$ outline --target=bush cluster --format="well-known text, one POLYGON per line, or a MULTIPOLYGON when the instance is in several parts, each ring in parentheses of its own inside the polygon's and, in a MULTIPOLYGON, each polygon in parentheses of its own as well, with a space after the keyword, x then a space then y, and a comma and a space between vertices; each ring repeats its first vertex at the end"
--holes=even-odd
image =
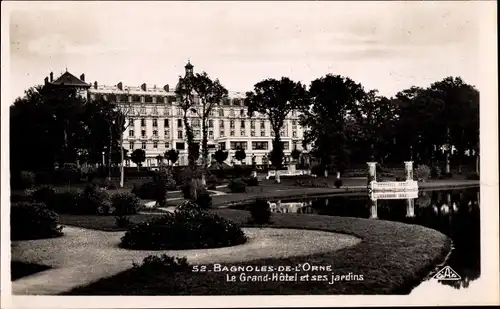
POLYGON ((124 192, 125 193, 119 193, 115 194, 111 197, 112 211, 113 215, 121 216, 133 214, 137 213, 141 208, 141 206, 139 198, 133 194, 124 192))
POLYGON ((13 175, 11 179, 11 183, 12 189, 25 189, 32 188, 36 183, 36 174, 30 171, 22 171, 18 174, 13 175))
POLYGON ((439 179, 442 175, 442 171, 440 167, 435 165, 431 167, 431 172, 430 177, 434 179, 439 179))
POLYGON ((252 176, 250 177, 244 178, 243 180, 247 186, 258 186, 259 184, 259 182, 257 178, 252 176))
POLYGON ((232 193, 242 193, 246 192, 246 189, 247 185, 243 180, 239 178, 236 178, 229 181, 228 187, 232 193))
POLYGON ((338 178, 340 179, 335 179, 334 184, 335 187, 338 188, 342 187, 343 183, 342 179, 338 178))
POLYGON ((121 239, 121 246, 125 248, 143 250, 164 250, 214 248, 237 245, 245 243, 247 239, 240 227, 236 224, 217 215, 194 209, 190 211, 182 210, 177 210, 173 213, 169 213, 161 217, 152 219, 151 221, 137 224, 130 228, 121 239))
POLYGON ((23 202, 13 203, 11 207, 10 221, 11 231, 11 240, 21 240, 38 239, 56 237, 63 235, 62 231, 63 227, 59 223, 59 217, 55 212, 47 208, 45 204, 41 203, 23 202))
POLYGON ((266 224, 271 222, 271 214, 272 216, 271 210, 267 201, 263 199, 257 199, 254 203, 250 205, 249 210, 251 215, 251 219, 249 220, 251 223, 260 224, 266 224))
POLYGON ((134 185, 132 191, 130 192, 134 194, 137 196, 141 199, 149 199, 154 200, 156 196, 156 185, 154 181, 148 181, 140 185, 134 185))
POLYGON ((143 260, 142 264, 133 263, 133 270, 142 274, 148 275, 151 274, 156 274, 159 272, 163 273, 170 274, 178 272, 182 272, 191 271, 191 267, 188 263, 186 258, 172 257, 165 254, 160 255, 162 256, 156 256, 152 255, 148 256, 143 260))

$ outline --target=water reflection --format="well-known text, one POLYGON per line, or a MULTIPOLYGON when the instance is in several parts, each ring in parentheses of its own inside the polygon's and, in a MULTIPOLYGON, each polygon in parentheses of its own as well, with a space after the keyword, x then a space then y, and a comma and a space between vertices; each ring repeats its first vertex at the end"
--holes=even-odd
POLYGON ((425 226, 437 230, 450 237, 454 244, 454 250, 446 263, 461 276, 461 280, 455 281, 441 281, 442 284, 458 288, 467 288, 471 282, 480 276, 480 225, 479 188, 473 189, 441 191, 423 191, 411 193, 387 193, 375 195, 353 196, 339 196, 326 198, 294 201, 270 201, 271 212, 280 213, 297 213, 366 218, 397 221, 425 226))

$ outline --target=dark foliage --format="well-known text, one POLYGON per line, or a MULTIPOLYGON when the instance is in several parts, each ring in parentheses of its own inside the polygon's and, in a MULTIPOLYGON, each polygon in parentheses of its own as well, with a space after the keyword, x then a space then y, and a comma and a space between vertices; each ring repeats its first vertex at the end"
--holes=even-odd
POLYGON ((121 244, 124 248, 144 250, 167 250, 213 248, 231 246, 242 244, 246 242, 246 237, 240 227, 236 224, 216 215, 201 211, 178 211, 167 214, 159 218, 156 218, 148 222, 138 224, 129 229, 122 238, 121 244))
POLYGON ((238 178, 234 179, 233 179, 229 182, 228 187, 232 193, 242 193, 246 192, 246 184, 242 179, 238 178))
POLYGON ((120 216, 135 214, 140 210, 141 206, 140 201, 138 197, 131 193, 117 193, 112 196, 111 201, 113 212, 111 212, 115 215, 120 216))
POLYGON ((115 218, 115 226, 118 228, 127 228, 131 226, 132 224, 132 223, 129 217, 121 215, 120 215, 115 218))
POLYGON ((51 210, 54 206, 56 195, 55 190, 50 186, 42 186, 34 191, 32 195, 32 198, 34 202, 42 203, 46 205, 51 210))
POLYGON ((251 216, 250 222, 257 224, 267 224, 271 222, 271 216, 272 214, 269 205, 267 201, 263 199, 257 199, 249 208, 251 216))
POLYGON ((47 208, 46 204, 40 203, 19 202, 11 205, 11 219, 10 223, 11 229, 11 240, 23 240, 49 238, 61 236, 63 235, 62 231, 63 227, 59 225, 59 217, 55 212, 47 208))
POLYGON ((259 182, 257 178, 252 176, 251 177, 245 178, 244 181, 246 184, 246 185, 250 187, 251 186, 258 186, 259 184, 259 182))
POLYGON ((155 256, 151 255, 146 257, 140 265, 133 262, 133 270, 136 274, 143 275, 149 275, 154 274, 159 272, 169 274, 180 272, 186 272, 191 271, 191 267, 188 263, 186 258, 172 257, 165 254, 160 255, 162 256, 155 256))
POLYGON ((80 214, 92 214, 105 215, 110 214, 111 210, 111 203, 108 196, 107 192, 100 189, 92 185, 88 185, 84 190, 82 194, 81 202, 79 203, 77 212, 80 214))
POLYGON ((131 192, 132 193, 141 199, 146 199, 155 200, 156 194, 156 185, 154 181, 149 181, 139 185, 134 185, 134 186, 131 192))
POLYGON ((335 179, 334 184, 334 185, 336 188, 340 188, 343 184, 343 183, 342 179, 335 179))
POLYGON ((197 194, 197 198, 195 201, 196 204, 202 209, 207 209, 211 208, 212 204, 212 198, 209 193, 209 192, 205 190, 203 191, 202 191, 197 194))

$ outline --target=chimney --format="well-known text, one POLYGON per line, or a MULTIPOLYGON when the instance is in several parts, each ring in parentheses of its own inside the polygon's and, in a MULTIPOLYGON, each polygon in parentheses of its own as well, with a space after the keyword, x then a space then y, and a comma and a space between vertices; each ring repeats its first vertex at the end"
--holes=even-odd
POLYGON ((85 75, 83 72, 80 77, 80 80, 85 81, 85 75))
POLYGON ((98 85, 97 81, 95 81, 94 84, 94 89, 97 89, 98 85))
POLYGON ((141 85, 141 89, 144 91, 146 91, 146 83, 144 83, 141 85))
POLYGON ((53 80, 53 72, 50 72, 50 81, 52 84, 53 80))
POLYGON ((122 82, 119 82, 117 85, 117 87, 119 90, 123 90, 123 86, 122 82))
POLYGON ((46 76, 44 80, 45 84, 46 86, 49 82, 49 78, 47 77, 46 76))
POLYGON ((164 86, 163 89, 167 92, 169 92, 169 85, 168 84, 164 86))

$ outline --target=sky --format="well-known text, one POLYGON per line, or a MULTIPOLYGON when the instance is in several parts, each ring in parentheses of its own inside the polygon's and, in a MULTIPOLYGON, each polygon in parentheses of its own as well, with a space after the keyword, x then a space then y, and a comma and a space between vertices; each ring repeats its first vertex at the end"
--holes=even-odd
POLYGON ((480 10, 477 2, 331 2, 100 2, 32 2, 27 6, 12 11, 10 15, 10 98, 19 97, 29 87, 42 83, 52 70, 56 78, 67 69, 76 76, 85 73, 87 82, 97 81, 101 84, 138 86, 143 83, 160 87, 166 84, 174 85, 189 58, 196 72, 206 71, 211 77, 216 78, 230 91, 250 91, 258 81, 286 76, 309 85, 312 80, 330 73, 347 76, 369 89, 378 89, 381 95, 391 96, 414 85, 425 86, 449 76, 461 76, 466 82, 475 85, 479 78, 479 54, 480 10))

